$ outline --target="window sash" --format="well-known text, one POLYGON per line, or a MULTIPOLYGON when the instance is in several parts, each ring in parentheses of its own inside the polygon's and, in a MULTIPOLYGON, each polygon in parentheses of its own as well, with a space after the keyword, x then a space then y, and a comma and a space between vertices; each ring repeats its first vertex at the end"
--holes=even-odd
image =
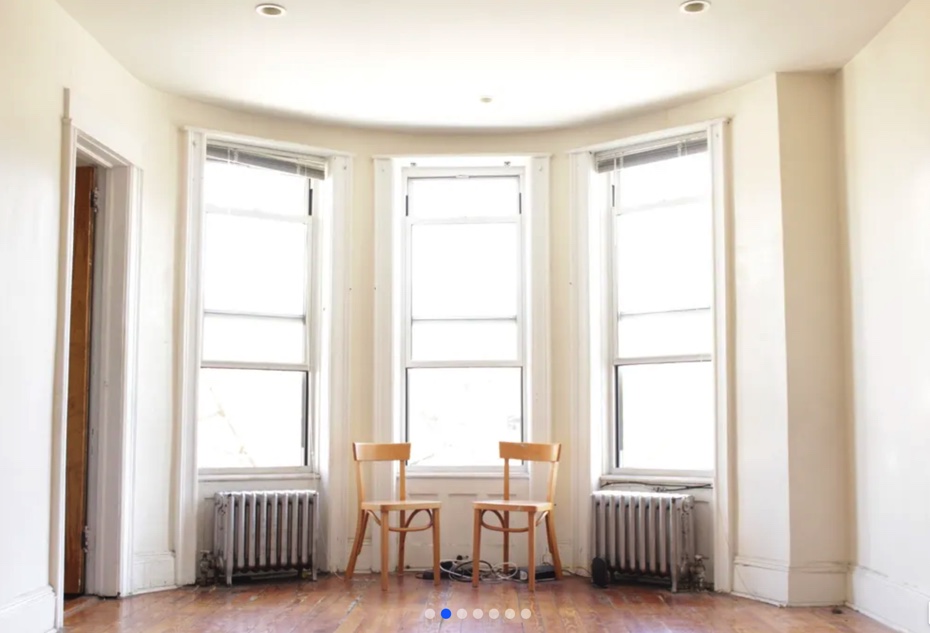
MULTIPOLYGON (((319 251, 317 222, 309 207, 306 215, 292 215, 224 208, 212 205, 204 199, 201 212, 205 215, 210 214, 222 214, 272 222, 288 222, 306 225, 306 234, 304 264, 306 269, 303 301, 304 309, 302 314, 284 314, 260 311, 220 310, 200 308, 201 330, 206 316, 246 317, 264 320, 295 320, 303 323, 304 363, 288 363, 268 361, 220 361, 203 359, 203 336, 200 341, 200 369, 290 371, 304 373, 304 404, 302 413, 301 430, 303 457, 303 464, 288 468, 304 468, 313 467, 315 457, 313 404, 316 400, 314 375, 316 370, 315 359, 314 315, 317 309, 318 255, 319 251)), ((313 195, 314 183, 313 178, 325 177, 325 169, 321 171, 314 168, 316 157, 307 157, 307 164, 300 163, 297 156, 293 172, 287 167, 278 170, 307 177, 308 197, 313 195)), ((211 472, 240 471, 243 467, 210 467, 211 472)), ((209 155, 210 147, 221 147, 211 142, 208 146, 208 160, 217 160, 209 155)), ((224 161, 246 165, 251 163, 229 160, 224 161)), ((251 165, 275 169, 270 162, 268 165, 251 165)), ((270 160, 276 160, 273 152, 269 152, 270 160)), ((201 302, 205 290, 201 287, 201 302)))
MULTIPOLYGON (((402 260, 402 324, 401 333, 402 391, 405 395, 401 402, 404 439, 409 440, 410 424, 408 406, 408 372, 413 369, 428 368, 489 368, 521 368, 521 439, 526 437, 526 337, 524 316, 526 299, 525 285, 527 269, 523 214, 526 178, 522 168, 480 168, 472 169, 423 167, 405 169, 403 179, 403 193, 407 201, 409 180, 417 178, 448 178, 452 176, 519 177, 520 198, 518 212, 512 216, 480 216, 431 218, 407 215, 404 209, 401 244, 402 260), (474 316, 446 316, 432 315, 416 318, 412 316, 412 276, 413 232, 415 226, 444 225, 492 225, 509 224, 516 226, 517 244, 516 254, 517 278, 517 313, 485 314, 474 316), (461 323, 504 322, 516 322, 517 328, 517 356, 510 360, 413 360, 413 324, 418 323, 461 323)), ((440 466, 410 466, 415 469, 449 471, 459 470, 482 471, 483 467, 440 466)))
POLYGON ((312 394, 313 388, 312 374, 310 368, 296 365, 284 364, 265 364, 230 362, 201 363, 200 371, 212 369, 217 369, 235 371, 265 371, 288 372, 302 374, 302 407, 300 424, 301 452, 302 459, 300 464, 288 466, 209 466, 198 470, 214 473, 265 471, 269 470, 276 471, 307 468, 313 466, 312 416, 310 410, 312 406, 313 398, 312 394))
MULTIPOLYGON (((595 154, 595 164, 597 173, 607 173, 609 216, 608 229, 610 233, 609 269, 607 273, 608 300, 607 313, 608 317, 606 343, 609 347, 610 371, 610 422, 608 434, 610 442, 610 471, 614 473, 630 473, 647 475, 665 473, 704 476, 710 473, 680 469, 642 470, 622 467, 622 426, 618 380, 619 368, 627 366, 714 362, 713 353, 653 355, 639 357, 623 356, 618 345, 618 325, 623 316, 639 316, 662 315, 689 312, 710 311, 713 319, 714 306, 705 304, 653 311, 621 313, 618 308, 618 235, 616 220, 620 215, 663 210, 667 208, 698 203, 707 203, 707 213, 712 214, 712 194, 668 199, 655 203, 623 206, 621 202, 620 171, 624 166, 628 167, 711 150, 706 132, 673 139, 668 139, 646 145, 609 150, 595 154)), ((708 275, 714 276, 712 267, 706 271, 708 275)))
POLYGON ((623 445, 623 422, 621 409, 622 391, 619 384, 621 368, 648 365, 662 365, 667 364, 676 365, 692 363, 714 363, 710 354, 705 355, 689 355, 628 359, 622 362, 615 361, 612 366, 610 383, 611 395, 611 421, 609 434, 611 441, 611 472, 616 473, 621 472, 636 475, 651 475, 667 473, 673 473, 677 476, 692 476, 703 477, 712 475, 713 471, 668 468, 656 469, 630 468, 622 465, 623 445))

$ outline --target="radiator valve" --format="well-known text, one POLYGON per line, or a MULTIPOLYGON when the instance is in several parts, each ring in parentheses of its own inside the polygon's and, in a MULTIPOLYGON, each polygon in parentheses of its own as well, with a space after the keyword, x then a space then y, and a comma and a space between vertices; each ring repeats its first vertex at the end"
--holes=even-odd
POLYGON ((199 561, 197 578, 198 584, 204 586, 212 584, 215 582, 215 570, 213 556, 209 551, 201 551, 200 559, 199 561))
POLYGON ((695 555, 694 560, 691 565, 690 572, 691 585, 694 591, 704 591, 705 587, 705 579, 706 571, 702 555, 695 555))

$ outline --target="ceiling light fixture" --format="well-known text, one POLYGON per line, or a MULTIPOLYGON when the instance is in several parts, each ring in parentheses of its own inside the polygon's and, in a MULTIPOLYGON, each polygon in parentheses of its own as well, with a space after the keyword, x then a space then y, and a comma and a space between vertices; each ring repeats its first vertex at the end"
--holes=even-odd
POLYGON ((490 103, 493 101, 492 97, 488 96, 484 96, 480 97, 480 102, 485 104, 490 103))
POLYGON ((710 0, 687 0, 680 5, 680 9, 683 13, 690 14, 697 14, 705 12, 710 9, 711 5, 710 0))
POLYGON ((265 17, 280 17, 286 15, 286 8, 280 5, 268 3, 260 4, 254 8, 258 14, 265 17))

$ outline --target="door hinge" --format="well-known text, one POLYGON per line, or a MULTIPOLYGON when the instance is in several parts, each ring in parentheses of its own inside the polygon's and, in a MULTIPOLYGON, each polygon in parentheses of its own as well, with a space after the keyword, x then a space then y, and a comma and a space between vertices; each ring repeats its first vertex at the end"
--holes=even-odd
POLYGON ((93 213, 98 213, 99 197, 99 188, 95 186, 91 193, 91 198, 90 202, 93 213))
POLYGON ((82 537, 81 546, 84 553, 87 553, 89 550, 89 544, 90 530, 89 526, 84 526, 82 533, 82 537))

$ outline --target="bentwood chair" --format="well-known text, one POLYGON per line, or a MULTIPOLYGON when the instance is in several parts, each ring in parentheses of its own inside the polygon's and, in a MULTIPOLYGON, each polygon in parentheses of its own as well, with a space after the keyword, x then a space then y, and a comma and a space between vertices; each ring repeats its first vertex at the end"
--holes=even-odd
POLYGON ((404 571, 405 541, 407 533, 432 529, 433 549, 433 576, 435 585, 440 585, 440 501, 410 501, 406 499, 406 481, 405 466, 410 457, 411 447, 410 443, 387 444, 353 443, 353 452, 356 468, 357 485, 359 506, 354 544, 346 571, 346 579, 351 581, 367 528, 369 517, 381 528, 381 587, 385 592, 388 588, 389 544, 389 532, 399 532, 397 575, 402 576, 404 571), (399 500, 387 501, 365 501, 365 489, 362 474, 362 462, 375 462, 380 461, 400 461, 399 480, 399 500), (424 526, 411 527, 412 520, 419 512, 425 512, 430 521, 424 526), (390 512, 399 512, 399 522, 396 527, 389 524, 390 512))
POLYGON ((473 561, 472 584, 477 588, 479 580, 481 528, 503 533, 503 554, 505 563, 509 563, 510 545, 510 533, 528 533, 528 581, 530 592, 535 590, 536 563, 535 528, 545 518, 549 549, 552 555, 555 578, 562 579, 562 569, 556 536, 553 512, 557 473, 562 444, 520 443, 500 442, 500 456, 504 461, 504 492, 502 500, 486 500, 473 502, 474 512, 473 561), (510 459, 532 462, 547 462, 551 463, 546 501, 510 500, 510 459), (527 527, 510 527, 510 512, 527 513, 527 527), (485 523, 484 515, 489 512, 497 516, 500 526, 485 523))

